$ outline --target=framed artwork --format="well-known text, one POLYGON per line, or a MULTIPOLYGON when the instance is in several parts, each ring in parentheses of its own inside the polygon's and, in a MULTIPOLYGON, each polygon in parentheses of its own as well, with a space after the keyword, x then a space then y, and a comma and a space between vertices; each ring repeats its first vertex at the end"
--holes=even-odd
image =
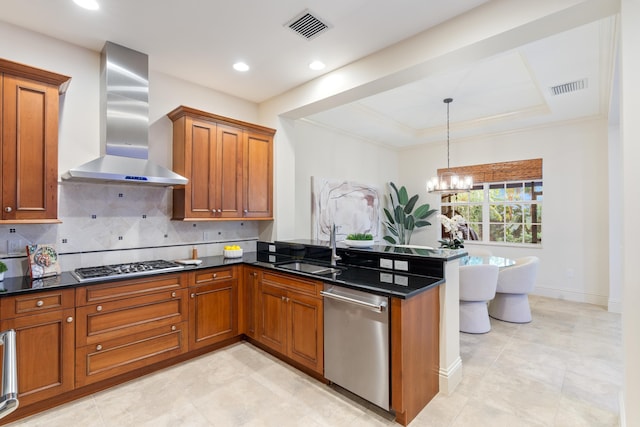
POLYGON ((373 235, 375 241, 379 241, 382 237, 381 233, 380 202, 379 190, 373 185, 349 181, 311 177, 312 203, 311 215, 312 219, 312 239, 326 241, 330 240, 331 226, 336 224, 336 236, 337 240, 345 239, 348 234, 357 233, 368 233, 373 235))
POLYGON ((58 255, 55 246, 51 244, 36 244, 32 245, 27 245, 27 252, 31 278, 33 279, 37 279, 45 277, 59 275, 61 271, 60 265, 58 261, 58 255))

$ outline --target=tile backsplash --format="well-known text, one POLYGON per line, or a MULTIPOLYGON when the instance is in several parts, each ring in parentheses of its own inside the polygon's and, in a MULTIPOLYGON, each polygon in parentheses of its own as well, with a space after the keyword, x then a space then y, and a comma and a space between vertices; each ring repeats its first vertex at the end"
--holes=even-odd
POLYGON ((26 244, 41 243, 54 243, 60 255, 60 261, 63 271, 80 267, 161 258, 166 259, 189 258, 193 247, 197 247, 199 256, 221 255, 223 246, 229 244, 237 244, 249 251, 253 251, 259 234, 258 224, 254 221, 187 222, 170 220, 172 208, 172 188, 129 185, 60 182, 58 187, 60 224, 20 224, 0 225, 0 257, 9 267, 8 277, 23 275, 27 267, 25 248, 26 244))

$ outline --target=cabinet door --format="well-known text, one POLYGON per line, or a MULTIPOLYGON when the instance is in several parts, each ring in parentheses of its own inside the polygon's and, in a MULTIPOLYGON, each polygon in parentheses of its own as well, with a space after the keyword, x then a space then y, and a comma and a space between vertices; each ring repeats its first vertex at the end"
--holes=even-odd
POLYGON ((219 207, 216 200, 216 175, 218 168, 217 128, 215 124, 202 121, 188 119, 186 131, 186 176, 190 177, 185 189, 186 215, 195 218, 214 218, 219 207))
POLYGON ((217 282, 209 285, 190 287, 189 315, 190 319, 190 341, 189 348, 192 350, 210 345, 238 335, 238 302, 237 279, 217 282))
POLYGON ((272 203, 273 197, 273 137, 255 132, 247 132, 244 155, 244 209, 243 214, 245 218, 258 218, 271 219, 273 215, 272 203))
POLYGON ((257 315, 259 296, 260 270, 248 267, 245 267, 242 287, 242 291, 240 319, 241 321, 240 332, 245 334, 251 338, 257 338, 257 315))
POLYGON ((57 197, 58 133, 58 88, 56 87, 9 75, 4 75, 2 109, 2 220, 57 220, 57 197))
POLYGON ((216 180, 215 184, 216 190, 216 204, 217 210, 216 217, 225 218, 235 218, 242 217, 242 168, 243 144, 244 132, 237 128, 217 124, 217 145, 216 180))
POLYGON ((287 300, 288 318, 288 356, 292 359, 320 373, 323 373, 323 308, 321 299, 289 291, 287 300))
POLYGON ((143 331, 96 344, 76 348, 77 369, 76 382, 78 387, 114 377, 185 353, 188 348, 187 336, 188 332, 187 321, 143 331))
POLYGON ((281 288, 262 283, 261 288, 259 305, 258 332, 259 330, 258 338, 260 342, 283 354, 286 354, 286 318, 287 320, 286 305, 287 291, 281 288))
POLYGON ((18 372, 19 401, 21 406, 44 400, 73 389, 74 381, 74 309, 66 309, 46 313, 24 316, 2 321, 0 325, 0 330, 14 329, 16 333, 16 349, 18 372))

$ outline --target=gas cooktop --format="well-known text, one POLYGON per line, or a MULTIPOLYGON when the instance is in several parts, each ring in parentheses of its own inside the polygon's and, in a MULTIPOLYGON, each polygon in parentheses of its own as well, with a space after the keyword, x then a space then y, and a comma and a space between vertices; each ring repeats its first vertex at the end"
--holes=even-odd
POLYGON ((147 261, 117 264, 102 266, 88 267, 75 269, 71 274, 78 280, 82 282, 124 278, 128 277, 152 274, 171 271, 180 270, 185 267, 171 261, 159 260, 152 261, 147 261))

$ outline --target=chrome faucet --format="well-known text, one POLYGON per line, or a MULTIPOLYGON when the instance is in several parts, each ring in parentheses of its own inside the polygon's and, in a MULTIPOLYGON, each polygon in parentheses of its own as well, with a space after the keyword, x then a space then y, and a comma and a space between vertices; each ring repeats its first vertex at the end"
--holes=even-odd
POLYGON ((333 224, 331 230, 330 238, 331 252, 331 266, 335 266, 337 265, 337 261, 341 260, 341 257, 337 255, 336 250, 336 228, 335 224, 333 224))

